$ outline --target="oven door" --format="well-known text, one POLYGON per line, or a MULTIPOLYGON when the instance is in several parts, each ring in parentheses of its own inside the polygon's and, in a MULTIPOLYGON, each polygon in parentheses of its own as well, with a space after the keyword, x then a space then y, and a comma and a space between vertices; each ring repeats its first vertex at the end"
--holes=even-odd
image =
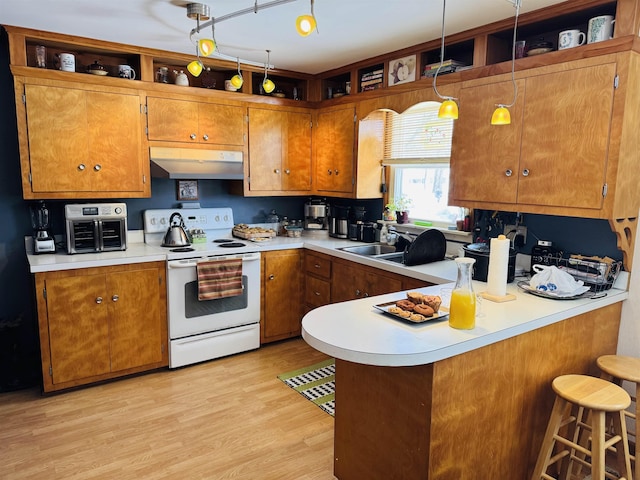
POLYGON ((259 323, 260 315, 260 252, 252 253, 216 256, 206 258, 225 259, 243 258, 242 273, 243 293, 237 296, 203 301, 198 301, 198 289, 196 269, 196 264, 201 258, 167 261, 169 327, 169 336, 171 340, 204 333, 218 331, 244 325, 259 323))

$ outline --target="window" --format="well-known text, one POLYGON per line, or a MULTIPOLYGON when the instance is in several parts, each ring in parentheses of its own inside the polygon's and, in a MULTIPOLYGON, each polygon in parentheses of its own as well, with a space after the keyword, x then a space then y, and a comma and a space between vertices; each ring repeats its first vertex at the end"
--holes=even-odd
POLYGON ((456 219, 461 218, 460 207, 448 207, 449 163, 453 125, 453 120, 440 119, 437 115, 440 103, 436 102, 424 102, 410 108, 400 115, 390 111, 386 113, 384 150, 383 164, 389 166, 390 174, 390 199, 406 196, 411 199, 410 216, 411 220, 421 220, 432 221, 436 225, 446 225, 455 224, 456 219))

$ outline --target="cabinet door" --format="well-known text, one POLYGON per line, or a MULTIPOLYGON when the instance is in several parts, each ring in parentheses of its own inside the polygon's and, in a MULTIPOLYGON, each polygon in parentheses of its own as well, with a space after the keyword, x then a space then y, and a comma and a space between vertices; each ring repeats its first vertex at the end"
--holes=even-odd
POLYGON ((455 205, 457 201, 482 201, 504 203, 516 203, 520 151, 520 147, 525 88, 524 81, 517 81, 518 91, 516 104, 509 108, 511 115, 511 125, 492 126, 490 120, 497 103, 511 103, 514 93, 512 82, 506 82, 461 88, 459 96, 460 117, 454 124, 450 167, 450 203, 455 205))
POLYGON ((378 270, 376 271, 370 271, 366 272, 366 277, 367 287, 366 294, 369 296, 381 295, 387 293, 402 291, 402 279, 394 276, 388 276, 383 274, 383 271, 378 270))
POLYGON ((307 273, 305 276, 305 303, 309 306, 314 308, 331 303, 330 302, 331 285, 329 281, 312 276, 307 273))
POLYGON ((311 187, 311 115, 308 113, 286 112, 286 147, 283 153, 283 167, 282 186, 284 191, 310 191, 311 187))
POLYGON ((302 296, 300 290, 301 254, 300 250, 284 250, 263 253, 263 294, 262 343, 300 335, 301 329, 302 303, 302 296))
POLYGON ((334 261, 332 265, 331 299, 332 303, 357 299, 363 297, 366 290, 366 280, 362 273, 361 267, 354 263, 344 263, 334 261))
POLYGON ((199 106, 199 141, 206 143, 220 145, 235 145, 240 146, 244 145, 244 118, 245 112, 243 107, 232 105, 201 103, 199 106))
POLYGON ((34 193, 88 192, 141 192, 145 190, 143 180, 144 172, 142 156, 142 130, 139 95, 135 94, 123 94, 35 85, 25 85, 27 103, 27 121, 29 136, 29 151, 32 179, 31 188, 34 193))
POLYGON ((316 164, 315 169, 316 189, 319 191, 349 193, 353 193, 354 177, 355 122, 355 110, 352 106, 344 109, 318 113, 314 136, 315 144, 315 154, 316 164))
POLYGON ((198 142, 198 133, 199 129, 198 124, 199 111, 197 102, 193 102, 181 100, 151 97, 147 97, 147 104, 148 140, 184 142, 198 142))
POLYGON ((518 195, 518 203, 526 204, 562 206, 598 209, 602 207, 611 119, 614 91, 615 63, 590 67, 531 77, 526 80, 526 102, 522 140, 518 195))
POLYGON ((282 169, 283 131, 286 120, 286 113, 272 110, 249 108, 249 157, 250 191, 278 191, 282 189, 282 169))
POLYGON ((142 270, 111 273, 106 278, 106 287, 107 297, 104 302, 108 305, 110 321, 109 333, 111 356, 111 371, 118 371, 140 366, 161 362, 163 358, 163 349, 162 322, 166 317, 166 311, 160 311, 159 297, 161 299, 160 288, 164 288, 159 281, 160 275, 156 267, 142 270))
POLYGON ((104 275, 93 275, 89 276, 73 276, 46 280, 48 326, 51 360, 52 382, 57 384, 103 374, 110 372, 110 354, 108 313, 105 280, 104 275))

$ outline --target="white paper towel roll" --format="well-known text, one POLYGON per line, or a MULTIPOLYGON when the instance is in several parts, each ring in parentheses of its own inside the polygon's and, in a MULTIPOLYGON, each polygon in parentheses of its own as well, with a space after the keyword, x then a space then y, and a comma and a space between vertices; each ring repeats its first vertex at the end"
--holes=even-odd
POLYGON ((487 294, 501 297, 506 295, 506 289, 508 274, 508 269, 510 242, 503 234, 496 238, 492 238, 490 244, 489 267, 487 281, 487 294))

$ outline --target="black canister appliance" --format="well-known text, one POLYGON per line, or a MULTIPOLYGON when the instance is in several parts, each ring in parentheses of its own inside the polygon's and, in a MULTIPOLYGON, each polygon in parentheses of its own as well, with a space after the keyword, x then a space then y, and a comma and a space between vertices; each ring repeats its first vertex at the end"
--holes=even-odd
MULTIPOLYGON (((485 243, 474 243, 463 246, 464 255, 465 257, 474 258, 476 261, 473 267, 473 271, 472 278, 479 281, 486 282, 488 277, 490 250, 490 245, 485 243)), ((507 282, 510 283, 514 281, 515 275, 516 252, 513 248, 509 248, 509 255, 507 275, 507 282)))

